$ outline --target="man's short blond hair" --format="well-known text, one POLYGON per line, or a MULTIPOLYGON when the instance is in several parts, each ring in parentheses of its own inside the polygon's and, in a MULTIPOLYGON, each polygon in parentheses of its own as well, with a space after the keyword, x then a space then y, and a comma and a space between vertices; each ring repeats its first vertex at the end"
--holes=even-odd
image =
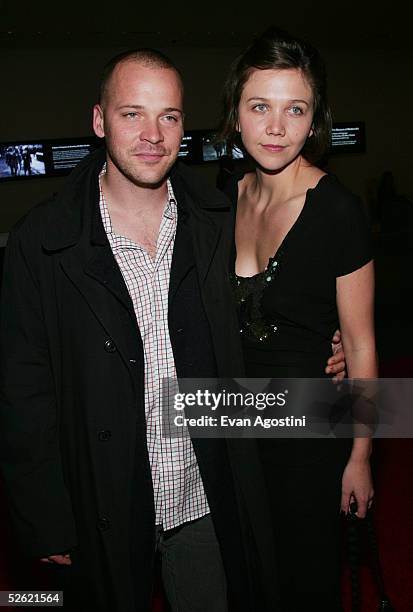
POLYGON ((130 50, 123 52, 111 58, 104 67, 101 77, 99 93, 99 102, 101 105, 106 96, 109 82, 116 66, 126 61, 135 61, 147 67, 171 69, 175 71, 181 84, 183 92, 183 82, 181 73, 172 61, 172 60, 158 50, 150 48, 137 48, 139 49, 130 50))

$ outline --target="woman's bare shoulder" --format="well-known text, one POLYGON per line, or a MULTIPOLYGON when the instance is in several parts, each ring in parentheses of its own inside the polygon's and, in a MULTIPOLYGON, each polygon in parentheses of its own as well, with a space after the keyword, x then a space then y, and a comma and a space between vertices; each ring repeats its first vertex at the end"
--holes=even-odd
POLYGON ((317 186, 319 182, 327 173, 319 168, 315 166, 309 166, 302 171, 303 191, 305 191, 308 189, 313 189, 317 186))

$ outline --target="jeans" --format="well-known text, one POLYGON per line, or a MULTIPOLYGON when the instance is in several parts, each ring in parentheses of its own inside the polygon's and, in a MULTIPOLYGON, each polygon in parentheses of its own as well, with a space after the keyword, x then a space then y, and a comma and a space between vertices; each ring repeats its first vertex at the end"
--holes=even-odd
POLYGON ((162 577, 167 597, 173 612, 227 612, 226 579, 219 547, 211 517, 207 515, 201 518, 184 524, 176 528, 164 532, 160 526, 156 526, 156 548, 161 557, 162 577))

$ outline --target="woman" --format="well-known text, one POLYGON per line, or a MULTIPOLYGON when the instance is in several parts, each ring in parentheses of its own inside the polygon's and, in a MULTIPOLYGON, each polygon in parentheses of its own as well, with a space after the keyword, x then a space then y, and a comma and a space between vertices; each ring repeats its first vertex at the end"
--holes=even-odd
MULTIPOLYGON (((327 103, 323 62, 314 48, 271 26, 233 63, 224 91, 224 118, 221 133, 229 148, 240 138, 256 169, 238 178, 226 191, 236 205, 234 261, 232 267, 234 289, 238 304, 247 377, 323 377, 325 362, 331 351, 331 338, 336 327, 340 326, 349 377, 374 378, 377 373, 373 315, 374 276, 368 229, 359 201, 333 177, 318 167, 329 147, 331 122, 327 103)), ((367 438, 350 439, 306 439, 258 440, 259 448, 268 488, 276 542, 277 570, 282 611, 334 611, 341 610, 339 592, 339 509, 347 513, 351 499, 357 500, 359 517, 364 517, 373 496, 369 459, 372 446, 367 438)))

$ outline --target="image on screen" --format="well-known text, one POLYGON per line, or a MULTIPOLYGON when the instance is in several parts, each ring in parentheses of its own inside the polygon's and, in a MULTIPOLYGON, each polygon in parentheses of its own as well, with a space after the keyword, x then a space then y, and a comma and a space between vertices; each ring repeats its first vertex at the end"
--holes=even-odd
POLYGON ((244 153, 238 146, 234 145, 232 148, 232 150, 231 155, 233 159, 244 159, 245 156, 244 153))
POLYGON ((226 148, 225 143, 214 141, 216 134, 212 132, 203 136, 202 137, 202 155, 203 161, 217 161, 221 157, 226 154, 226 148))
POLYGON ((39 144, 19 144, 0 145, 0 178, 20 178, 44 175, 46 174, 43 145, 39 144))

